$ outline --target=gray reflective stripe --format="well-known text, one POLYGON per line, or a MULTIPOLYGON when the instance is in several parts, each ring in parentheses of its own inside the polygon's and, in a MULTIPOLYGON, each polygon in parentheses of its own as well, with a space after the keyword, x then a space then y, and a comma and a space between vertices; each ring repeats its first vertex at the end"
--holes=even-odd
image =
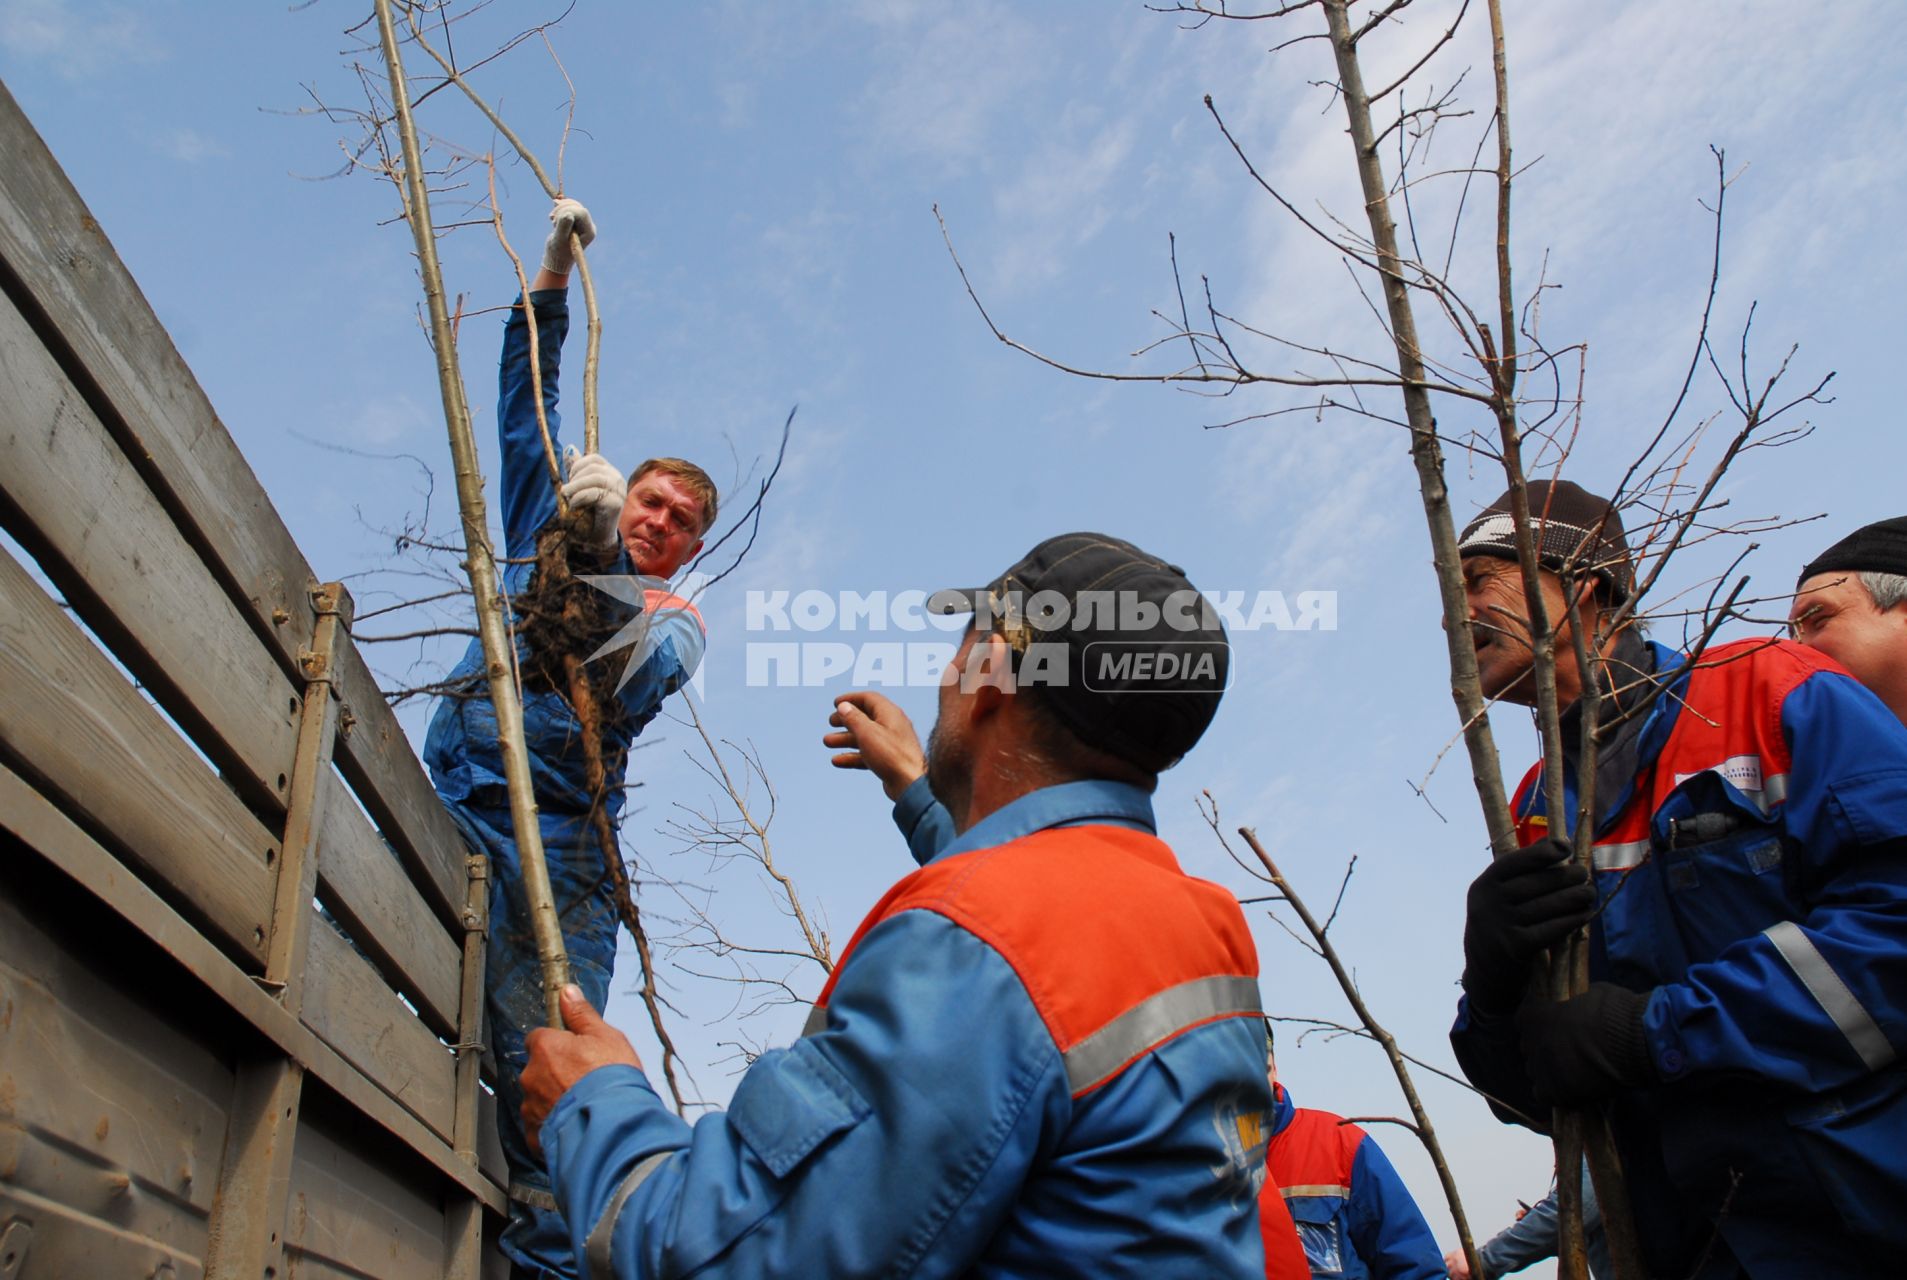
POLYGON ((1062 1053, 1071 1093, 1079 1095, 1113 1075, 1126 1063, 1182 1030, 1213 1018, 1234 1015, 1262 1016, 1257 981, 1251 977, 1213 976, 1183 983, 1145 999, 1062 1053))
POLYGON ((1625 870, 1639 866, 1646 858, 1652 845, 1649 840, 1632 842, 1595 845, 1592 850, 1593 865, 1596 870, 1625 870))
POLYGON ((552 1191, 513 1181, 508 1188, 508 1195, 510 1199, 533 1207, 553 1212, 560 1210, 552 1191))
POLYGON ((1332 1196, 1349 1199, 1350 1189, 1349 1185, 1316 1184, 1306 1184, 1279 1188, 1283 1198, 1303 1197, 1307 1198, 1332 1196))
POLYGON ((1870 1070, 1878 1070, 1890 1064, 1896 1056, 1894 1048, 1869 1013, 1824 958, 1800 926, 1790 921, 1784 921, 1764 931, 1790 967, 1834 1023, 1870 1070))
POLYGON ((827 1011, 825 1005, 815 1005, 811 1009, 809 1014, 805 1020, 800 1034, 803 1038, 817 1034, 826 1028, 827 1022, 827 1011))
POLYGON ((586 1241, 586 1259, 589 1269, 590 1280, 615 1280, 612 1258, 614 1227, 629 1197, 672 1152, 665 1151, 653 1154, 637 1164, 609 1200, 586 1241))

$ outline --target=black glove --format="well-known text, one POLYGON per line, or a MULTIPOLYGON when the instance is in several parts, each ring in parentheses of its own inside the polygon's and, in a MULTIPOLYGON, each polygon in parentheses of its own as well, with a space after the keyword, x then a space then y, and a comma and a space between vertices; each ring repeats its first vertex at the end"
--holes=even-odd
POLYGON ((1528 1071, 1539 1101, 1552 1105, 1570 1106, 1600 1100, 1623 1088, 1646 1085, 1657 1080, 1642 1020, 1651 993, 1636 992, 1611 983, 1595 982, 1579 997, 1561 1002, 1531 1000, 1517 1014, 1517 1025, 1528 1071))
POLYGON ((1463 984, 1470 995, 1472 1007, 1485 1014, 1501 1016, 1515 1009, 1529 981, 1531 964, 1538 953, 1564 939, 1588 921, 1594 913, 1598 897, 1587 872, 1571 860, 1567 844, 1548 839, 1497 859, 1474 881, 1468 892, 1464 945, 1466 965, 1463 984))

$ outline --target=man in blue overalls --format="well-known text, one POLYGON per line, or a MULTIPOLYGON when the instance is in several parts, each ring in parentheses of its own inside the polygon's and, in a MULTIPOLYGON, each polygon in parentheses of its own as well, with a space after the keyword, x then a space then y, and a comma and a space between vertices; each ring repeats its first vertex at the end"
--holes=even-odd
MULTIPOLYGON (((611 705, 601 707, 601 755, 606 775, 600 796, 587 783, 582 727, 565 694, 555 687, 523 685, 524 730, 545 855, 574 980, 599 1012, 606 1005, 620 921, 590 812, 601 803, 613 826, 620 814, 629 746, 672 693, 690 678, 704 653, 705 631, 693 604, 669 592, 667 579, 695 554, 718 509, 715 488, 701 468, 672 457, 642 463, 630 484, 601 454, 571 454, 563 491, 568 507, 590 514, 586 546, 568 547, 574 572, 624 577, 642 602, 636 650, 615 652, 599 660, 625 664, 611 705)), ((486 996, 490 1047, 496 1061, 499 1131, 510 1175, 511 1220, 501 1243, 519 1278, 576 1277, 576 1264, 541 1161, 528 1151, 519 1120, 525 1035, 544 1021, 541 981, 480 642, 475 641, 450 677, 429 728, 424 754, 438 792, 472 849, 489 857, 491 880, 486 996)), ((520 299, 507 318, 500 370, 499 426, 506 594, 515 600, 530 587, 539 536, 558 514, 537 412, 528 326, 520 299)), ((557 201, 541 270, 531 284, 544 411, 553 446, 558 440, 557 388, 561 348, 568 329, 567 291, 573 231, 586 245, 596 233, 587 209, 573 200, 557 201)), ((518 628, 518 666, 528 668, 530 654, 518 628)))
MULTIPOLYGON (((1819 652, 1785 640, 1751 639, 1709 646, 1697 661, 1605 623, 1635 587, 1621 522, 1608 502, 1561 481, 1529 485, 1549 618, 1566 619, 1565 574, 1573 581, 1579 626, 1600 639, 1591 671, 1580 670, 1566 626, 1557 647, 1557 688, 1564 715, 1566 814, 1548 814, 1538 764, 1519 787, 1512 807, 1523 849, 1496 861, 1469 890, 1463 1002, 1451 1037, 1461 1066, 1505 1119, 1542 1127, 1553 1105, 1608 1107, 1649 1275, 1706 1279, 1896 1275, 1907 1247, 1907 1072, 1899 1056, 1907 1046, 1907 728, 1871 693, 1819 652), (1592 874, 1567 861, 1557 841, 1576 814, 1580 697, 1593 679, 1603 688, 1592 874), (1589 990, 1562 1003, 1524 999, 1534 956, 1592 916, 1589 990)), ((1484 694, 1532 705, 1531 627, 1516 564, 1507 494, 1468 526, 1459 544, 1484 694)))

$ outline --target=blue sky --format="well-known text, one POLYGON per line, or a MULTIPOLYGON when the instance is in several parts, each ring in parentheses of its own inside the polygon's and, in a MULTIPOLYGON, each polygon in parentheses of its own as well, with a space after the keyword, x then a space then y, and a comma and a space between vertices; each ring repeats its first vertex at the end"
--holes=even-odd
MULTIPOLYGON (((791 451, 752 556, 704 601, 711 637, 702 711, 713 733, 753 744, 776 787, 775 855, 840 943, 907 862, 871 779, 831 771, 817 742, 839 678, 825 688, 747 687, 749 643, 919 638, 749 632, 748 591, 897 591, 989 578, 1047 533, 1099 527, 1174 559, 1211 590, 1337 592, 1336 630, 1242 632, 1235 685, 1208 739, 1160 788, 1159 817, 1189 869, 1247 891, 1193 807, 1209 788, 1229 824, 1254 824, 1311 899, 1328 903, 1350 855, 1360 862, 1334 935, 1379 1013, 1412 1051, 1447 1067, 1464 889, 1484 859, 1481 822, 1462 766, 1447 761, 1428 788, 1439 815, 1410 792, 1454 730, 1422 523, 1402 434, 1380 423, 1300 414, 1214 431, 1207 424, 1300 402, 1273 389, 1212 403, 1164 388, 1078 381, 996 343, 962 291, 930 209, 938 203, 981 297, 1012 335, 1067 361, 1108 370, 1168 369, 1172 354, 1131 355, 1167 332, 1150 311, 1175 309, 1168 232, 1189 286, 1206 275, 1223 310, 1265 330, 1382 359, 1384 338, 1340 263, 1253 186, 1200 103, 1207 92, 1262 170, 1305 211, 1359 216, 1324 46, 1268 47, 1311 28, 1219 23, 1193 32, 1136 4, 615 5, 583 0, 552 38, 580 92, 565 173, 603 228, 591 257, 604 303, 604 440, 615 459, 682 453, 730 483, 773 447, 783 416, 800 404, 791 451)), ((1725 484, 1732 514, 1827 518, 1765 536, 1748 564, 1758 590, 1784 590, 1799 563, 1855 525, 1901 512, 1896 353, 1907 270, 1894 246, 1907 195, 1888 145, 1907 105, 1902 28, 1878 2, 1810 9, 1771 1, 1509 6, 1520 282, 1547 274, 1542 326, 1554 344, 1587 343, 1586 413, 1567 475, 1595 488, 1616 478, 1679 384, 1706 286, 1713 143, 1733 174, 1716 334, 1727 351, 1758 300, 1752 350, 1764 371, 1796 342, 1795 382, 1837 373, 1809 441, 1747 457, 1725 484)), ((363 174, 332 179, 349 127, 294 111, 362 102, 344 57, 361 6, 0 0, 0 71, 118 248, 320 574, 351 578, 362 614, 428 584, 391 571, 394 532, 454 530, 449 471, 409 242, 388 187, 363 174)), ((711 796, 691 728, 652 726, 625 839, 654 871, 716 890, 715 911, 747 940, 789 938, 759 878, 680 851, 666 824, 711 796)), ((1421 1080, 1484 1235, 1547 1180, 1547 1149, 1451 1086, 1421 1080)), ((1404 1110, 1375 1049, 1287 1032, 1280 1066, 1300 1102, 1364 1116, 1404 1110)), ((802 1015, 786 1007, 737 1023, 732 989, 675 975, 679 1035, 708 1098, 734 1087, 724 1042, 786 1040, 802 1015)), ((561 75, 534 41, 480 73, 481 86, 550 161, 567 105, 561 75)), ((1282 1013, 1349 1017, 1324 968, 1257 915, 1268 1005, 1282 1013)), ((445 240, 448 282, 473 311, 508 303, 513 279, 488 230, 475 227, 445 240)), ((534 256, 547 203, 526 171, 506 160, 498 179, 512 242, 534 256)), ((496 318, 466 319, 461 353, 480 432, 489 433, 496 318)), ((1481 110, 1489 63, 1473 26, 1428 72, 1481 110)), ((476 153, 493 146, 488 127, 447 93, 425 108, 434 134, 476 153)), ((467 55, 557 7, 512 0, 459 32, 467 55)), ((1402 1132, 1378 1130, 1448 1244, 1429 1166, 1402 1132)), ((372 660, 396 683, 442 669, 449 647, 381 645, 372 660)), ((1473 219, 1455 261, 1459 289, 1485 304, 1486 223, 1473 219)), ((1488 464, 1452 457, 1452 486, 1464 514, 1501 489, 1488 464)), ((1671 590, 1700 583, 1742 548, 1715 544, 1670 571, 1671 590)), ((1380 70, 1428 40, 1443 6, 1373 52, 1380 70)), ((1497 730, 1513 770, 1534 746, 1521 712, 1501 711, 1497 730)), ((1466 161, 1475 117, 1450 122, 1433 160, 1466 161)), ((1690 421, 1725 406, 1710 378, 1697 381, 1690 421)), ((892 690, 925 731, 930 689, 892 690)), ((1419 212, 1428 225, 1448 203, 1430 186, 1419 212)), ((636 1002, 619 997, 615 1016, 639 1032, 636 1002)), ((1446 431, 1483 427, 1444 405, 1446 431)))

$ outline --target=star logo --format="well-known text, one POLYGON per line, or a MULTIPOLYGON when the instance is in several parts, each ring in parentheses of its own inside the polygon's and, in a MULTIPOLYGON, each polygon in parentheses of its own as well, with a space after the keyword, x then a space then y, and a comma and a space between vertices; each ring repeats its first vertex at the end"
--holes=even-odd
POLYGON ((633 614, 613 636, 585 658, 586 664, 628 647, 630 652, 614 690, 619 694, 664 639, 668 637, 672 622, 679 620, 694 627, 689 602, 699 584, 685 583, 681 589, 672 589, 667 580, 645 575, 578 575, 578 579, 634 610, 633 614))

